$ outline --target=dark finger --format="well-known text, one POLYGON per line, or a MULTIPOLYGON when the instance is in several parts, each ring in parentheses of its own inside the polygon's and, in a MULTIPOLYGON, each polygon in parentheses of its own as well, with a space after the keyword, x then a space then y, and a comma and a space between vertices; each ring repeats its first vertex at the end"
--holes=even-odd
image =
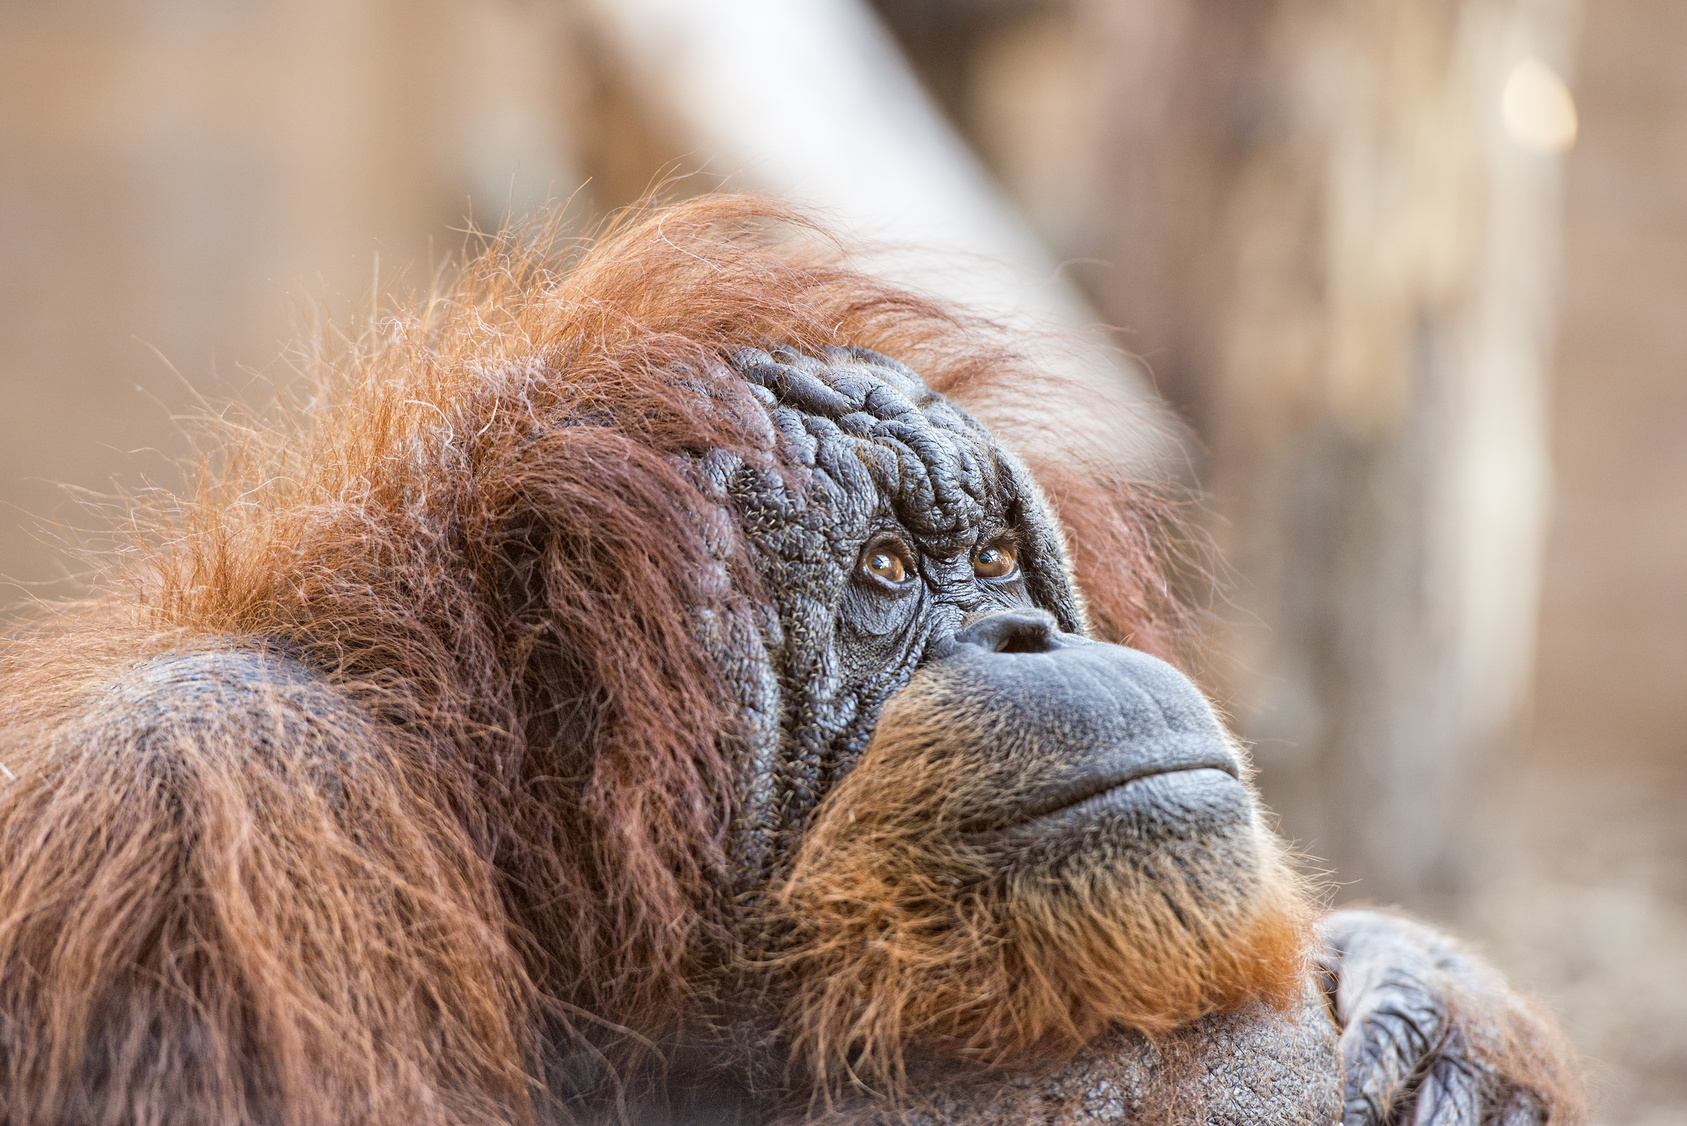
POLYGON ((1490 1080, 1470 1059, 1461 1037, 1450 1037, 1441 1046, 1418 1090, 1413 1121, 1414 1126, 1479 1126, 1484 1120, 1483 1114, 1485 1099, 1491 1088, 1490 1080))
POLYGON ((1364 1005, 1341 1034, 1340 1044, 1347 1081, 1344 1096, 1343 1126, 1379 1126, 1392 1120, 1391 1112, 1424 1060, 1441 1041, 1445 1025, 1445 1010, 1439 998, 1414 979, 1394 973, 1366 993, 1364 1005))

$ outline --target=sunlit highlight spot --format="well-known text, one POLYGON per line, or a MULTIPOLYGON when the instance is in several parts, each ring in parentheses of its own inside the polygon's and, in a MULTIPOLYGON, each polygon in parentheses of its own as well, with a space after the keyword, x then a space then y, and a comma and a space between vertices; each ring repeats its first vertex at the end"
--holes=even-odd
POLYGON ((1577 136, 1578 116, 1572 95, 1561 77, 1538 58, 1529 57, 1518 63, 1507 78, 1502 97, 1502 117, 1507 131, 1515 141, 1527 148, 1546 153, 1562 152, 1573 144, 1577 136))

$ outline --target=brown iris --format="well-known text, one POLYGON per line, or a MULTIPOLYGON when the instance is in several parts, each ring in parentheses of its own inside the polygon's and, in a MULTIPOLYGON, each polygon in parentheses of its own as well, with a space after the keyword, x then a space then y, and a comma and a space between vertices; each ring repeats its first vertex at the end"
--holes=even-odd
POLYGON ((889 545, 874 547, 865 554, 861 566, 867 573, 885 582, 898 585, 907 580, 909 566, 902 554, 889 545))
POLYGON ((997 544, 981 547, 973 555, 973 567, 975 575, 980 578, 991 579, 1000 579, 1012 576, 1017 570, 1017 561, 1012 544, 997 544))

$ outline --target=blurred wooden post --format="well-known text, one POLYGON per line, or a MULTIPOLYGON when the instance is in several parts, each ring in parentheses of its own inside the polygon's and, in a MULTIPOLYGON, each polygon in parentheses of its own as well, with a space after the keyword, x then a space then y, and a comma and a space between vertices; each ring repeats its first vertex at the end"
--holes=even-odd
MULTIPOLYGON (((1099 300, 1207 441, 1217 532, 1238 575, 1232 664, 1217 673, 1243 734, 1255 741, 1267 800, 1282 813, 1285 832, 1331 863, 1350 896, 1434 905, 1461 885, 1466 802, 1490 752, 1512 734, 1529 686, 1548 474, 1543 407, 1556 252, 1559 135, 1518 124, 1516 68, 1534 57, 1563 73, 1573 31, 1573 0, 1290 0, 1246 5, 1218 0, 1092 0, 1080 11, 1104 81, 1096 254, 1117 267, 1096 274, 1099 300)), ((1552 118, 1553 76, 1536 62, 1524 110, 1552 118)))
MULTIPOLYGON (((869 240, 874 271, 1038 334, 1054 329, 1062 346, 1042 349, 1039 359, 1073 377, 1088 396, 1106 396, 1143 420, 1127 433, 1112 429, 1091 436, 1144 476, 1181 471, 1187 461, 1174 428, 1164 424, 1162 405, 1133 363, 1086 335, 1099 321, 1092 306, 938 110, 866 0, 584 0, 588 22, 628 77, 647 112, 683 141, 676 167, 703 168, 721 178, 726 188, 768 191, 810 208, 842 231, 869 240)), ((1063 428, 1085 427, 1090 418, 1075 411, 1063 428)))

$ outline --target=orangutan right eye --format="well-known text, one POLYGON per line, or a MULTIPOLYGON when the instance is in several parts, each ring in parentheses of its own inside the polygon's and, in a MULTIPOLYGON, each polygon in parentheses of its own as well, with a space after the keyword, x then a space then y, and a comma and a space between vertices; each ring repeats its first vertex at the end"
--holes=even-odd
POLYGON ((893 540, 886 539, 872 542, 862 554, 859 569, 863 575, 892 586, 902 586, 910 579, 913 568, 905 550, 893 540))
POLYGON ((976 576, 983 579, 1000 580, 1011 579, 1018 575, 1019 568, 1013 543, 1008 540, 978 549, 973 556, 973 569, 976 576))

